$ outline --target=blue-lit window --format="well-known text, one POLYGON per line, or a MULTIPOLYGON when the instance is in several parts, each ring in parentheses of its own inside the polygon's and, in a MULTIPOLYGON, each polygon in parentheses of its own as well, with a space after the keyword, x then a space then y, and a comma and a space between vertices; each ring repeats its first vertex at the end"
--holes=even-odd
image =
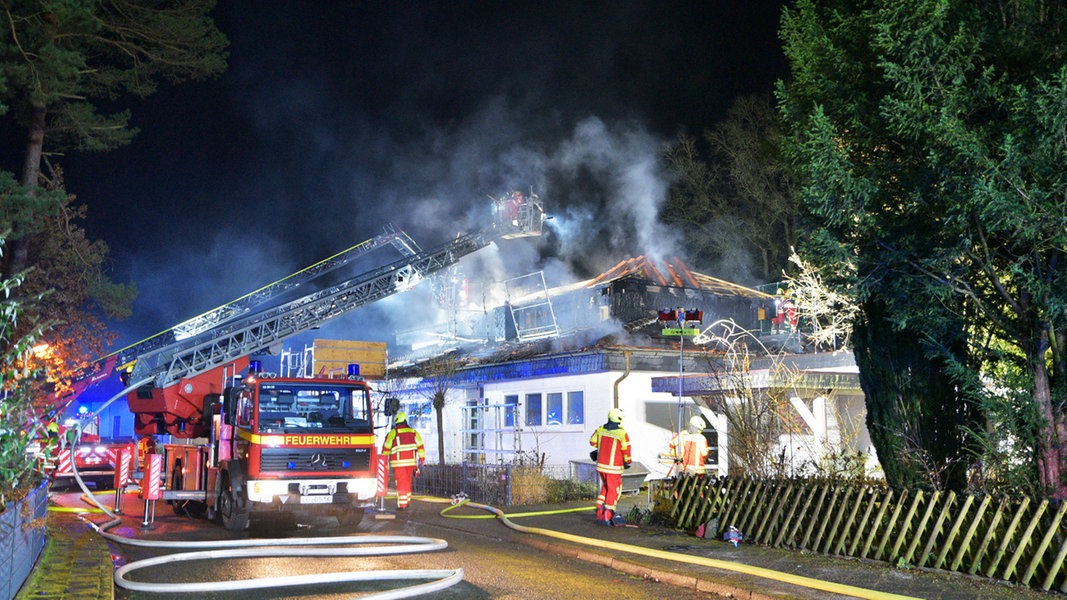
POLYGON ((584 391, 567 392, 567 424, 584 424, 584 391))
POLYGON ((543 422, 542 415, 542 393, 531 393, 526 395, 526 416, 525 425, 530 426, 541 426, 543 422))
POLYGON ((504 426, 507 427, 514 428, 516 424, 516 410, 518 403, 519 395, 506 395, 503 402, 507 405, 505 409, 505 422, 504 426))
POLYGON ((564 413, 563 398, 563 393, 559 392, 552 392, 547 394, 547 405, 546 424, 550 426, 563 424, 564 413))

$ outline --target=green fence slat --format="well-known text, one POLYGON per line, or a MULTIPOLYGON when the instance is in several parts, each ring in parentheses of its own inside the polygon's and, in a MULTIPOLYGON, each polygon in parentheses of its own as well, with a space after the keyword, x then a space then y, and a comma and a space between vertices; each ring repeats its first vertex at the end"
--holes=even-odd
MULTIPOLYGON (((894 508, 893 514, 883 534, 881 543, 875 557, 876 560, 881 560, 892 561, 889 557, 885 555, 885 549, 887 544, 890 540, 895 539, 893 532, 897 529, 897 525, 901 512, 906 504, 909 494, 908 490, 904 490, 901 495, 894 508)), ((902 537, 902 533, 895 537, 902 537)), ((901 529, 905 528, 901 525, 901 529)))
POLYGON ((730 521, 733 515, 736 511, 742 497, 742 491, 748 484, 748 480, 744 478, 736 478, 730 482, 726 496, 729 502, 724 506, 724 510, 720 522, 720 528, 727 528, 730 521))
POLYGON ((795 500, 790 501, 794 496, 795 486, 795 482, 791 481, 785 487, 784 492, 780 494, 780 500, 776 509, 771 517, 771 526, 766 533, 771 546, 779 547, 782 537, 787 527, 786 517, 781 516, 787 505, 795 508, 796 504, 795 500), (777 530, 777 535, 773 541, 770 540, 771 536, 777 530))
POLYGON ((951 571, 958 571, 970 546, 971 541, 978 528, 991 501, 991 496, 985 495, 977 509, 968 529, 960 543, 956 556, 950 567, 951 571))
POLYGON ((814 520, 808 517, 808 510, 812 502, 818 493, 818 488, 814 483, 805 481, 803 493, 805 499, 802 507, 797 514, 794 505, 794 510, 795 516, 789 517, 793 522, 785 539, 787 540, 790 547, 800 547, 797 542, 797 535, 801 526, 806 522, 814 522, 814 520))
POLYGON ((1041 540, 1035 549, 1033 557, 1021 579, 1022 583, 1028 585, 1050 544, 1054 535, 1057 531, 1065 513, 1067 513, 1067 502, 1061 502, 1059 507, 1041 540))
MULTIPOLYGON (((843 540, 845 533, 840 526, 846 512, 854 503, 850 501, 853 490, 850 485, 844 489, 841 500, 834 512, 833 522, 825 543, 823 553, 830 553, 834 540, 843 540)), ((837 554, 836 549, 833 553, 837 554)))
POLYGON ((707 478, 704 482, 704 496, 698 504, 699 508, 696 515, 696 521, 697 525, 703 524, 709 522, 720 510, 722 499, 720 492, 720 484, 718 478, 707 478))
POLYGON ((1025 530, 1016 545, 1016 550, 1012 555, 1002 574, 1001 578, 1005 580, 1011 581, 1018 563, 1021 558, 1023 553, 1030 544, 1032 535, 1049 505, 1049 500, 1043 500, 1038 507, 1025 530))
MULTIPOLYGON (((807 510, 809 501, 811 503, 811 493, 805 493, 810 491, 806 481, 800 481, 796 490, 796 499, 790 505, 790 512, 782 521, 782 526, 774 545, 777 548, 781 548, 786 540, 793 541, 793 536, 796 531, 796 527, 800 524, 800 518, 797 514, 797 511, 800 507, 800 499, 805 498, 807 499, 803 505, 807 510)), ((800 510, 800 515, 803 515, 803 510, 800 510)))
POLYGON ((848 556, 857 557, 856 553, 860 543, 864 538, 864 533, 870 523, 870 517, 877 502, 876 501, 879 491, 870 486, 865 486, 863 495, 865 507, 864 513, 857 525, 857 529, 852 536, 853 541, 848 550, 848 556))
POLYGON ((759 512, 760 503, 765 486, 765 482, 761 480, 756 483, 754 490, 750 494, 745 507, 735 525, 741 532, 750 531, 755 517, 755 513, 759 512))
POLYGON ((686 491, 683 509, 680 516, 680 521, 686 524, 684 529, 689 530, 695 529, 699 524, 696 520, 695 515, 700 503, 701 493, 703 489, 703 483, 698 476, 687 475, 678 478, 683 481, 686 487, 686 491))
MULTIPOLYGON (((912 530, 911 524, 915 513, 923 499, 924 495, 923 490, 917 490, 907 514, 901 524, 901 528, 897 540, 894 544, 889 560, 895 562, 900 556, 900 548, 907 537, 908 532, 912 530)), ((917 537, 918 532, 914 533, 917 537)))
POLYGON ((861 559, 869 557, 870 549, 884 521, 885 512, 892 503, 894 492, 892 489, 887 489, 882 499, 878 502, 879 506, 878 512, 875 517, 860 555, 861 559))
POLYGON ((757 480, 752 480, 752 484, 747 489, 745 495, 739 504, 737 513, 736 513, 728 526, 731 525, 743 531, 742 527, 749 513, 761 486, 761 482, 757 480))
MULTIPOLYGON (((1042 590, 1049 591, 1054 584, 1055 579, 1059 572, 1064 570, 1064 566, 1067 561, 1067 536, 1064 536, 1064 539, 1056 556, 1053 560, 1051 568, 1042 583, 1042 590)), ((1063 583, 1059 589, 1062 592, 1067 592, 1067 576, 1065 576, 1063 583)))
POLYGON ((920 520, 918 525, 913 530, 911 541, 902 559, 908 564, 913 564, 915 550, 922 539, 925 532, 927 524, 942 495, 939 490, 935 490, 932 495, 931 499, 926 503, 926 507, 920 520))
POLYGON ((808 518, 808 525, 805 531, 804 537, 799 548, 810 549, 808 544, 811 536, 812 530, 819 519, 814 516, 822 514, 821 508, 825 500, 826 495, 829 490, 829 485, 824 481, 820 487, 818 500, 811 514, 812 516, 808 518))
POLYGON ((968 573, 973 575, 977 573, 989 547, 996 536, 996 530, 1007 508, 1007 498, 1002 498, 999 503, 981 544, 979 550, 976 554, 968 573))
POLYGON ((664 485, 664 495, 673 502, 670 515, 670 519, 676 523, 683 505, 681 501, 680 484, 676 479, 668 479, 664 485))
POLYGON ((679 503, 682 505, 679 513, 678 523, 679 527, 685 530, 694 530, 698 523, 694 523, 694 514, 699 502, 699 497, 701 485, 697 477, 691 476, 681 476, 676 479, 680 482, 681 487, 684 491, 679 497, 679 503))
POLYGON ((784 480, 776 480, 771 495, 770 501, 768 505, 767 517, 763 519, 756 531, 754 538, 758 543, 768 543, 774 532, 782 510, 788 498, 791 485, 787 485, 784 480))
POLYGON ((1005 532, 997 551, 994 556, 986 572, 986 577, 992 577, 1000 563, 1009 545, 1013 539, 1014 533, 1018 525, 1030 503, 1030 497, 1024 497, 1020 505, 1015 512, 1011 522, 1005 532))
POLYGON ((956 518, 952 526, 946 535, 941 550, 935 560, 933 567, 939 569, 943 566, 949 551, 953 546, 966 517, 969 513, 970 508, 974 501, 974 496, 967 494, 962 506, 958 509, 956 518))
POLYGON ((855 499, 852 503, 852 507, 848 518, 844 526, 837 545, 834 550, 834 554, 841 555, 844 551, 844 545, 849 539, 854 540, 847 555, 851 556, 851 550, 855 548, 860 536, 852 530, 855 525, 856 515, 866 496, 866 486, 857 489, 857 494, 855 499))
POLYGON ((936 545, 938 537, 943 530, 944 523, 951 513, 952 508, 955 504, 956 495, 954 491, 950 491, 947 497, 941 507, 938 517, 933 526, 929 531, 927 538, 927 542, 916 564, 917 566, 921 567, 925 566, 936 545))
MULTIPOLYGON (((819 547, 824 545, 823 540, 826 530, 829 526, 829 515, 832 515, 836 509, 838 499, 841 493, 841 488, 836 485, 832 485, 832 495, 829 506, 823 514, 827 515, 827 518, 820 519, 820 526, 815 539, 812 544, 812 549, 818 551, 819 547)), ((825 548, 821 551, 825 553, 825 548)))

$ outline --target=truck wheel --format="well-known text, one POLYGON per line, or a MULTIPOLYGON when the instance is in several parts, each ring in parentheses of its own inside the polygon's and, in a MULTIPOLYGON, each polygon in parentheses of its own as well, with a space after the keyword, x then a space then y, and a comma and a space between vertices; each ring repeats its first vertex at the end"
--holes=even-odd
POLYGON ((363 508, 348 508, 337 512, 336 516, 341 527, 355 527, 362 521, 365 512, 363 508))
POLYGON ((246 500, 237 493, 232 487, 228 474, 224 474, 222 478, 220 495, 217 504, 224 528, 231 531, 243 531, 247 528, 249 520, 249 511, 246 500))
MULTIPOLYGON (((181 490, 183 485, 183 479, 181 467, 181 461, 175 461, 171 478, 171 484, 170 489, 173 491, 181 490)), ((173 500, 167 502, 172 505, 173 510, 176 515, 182 515, 186 514, 184 501, 173 500)))

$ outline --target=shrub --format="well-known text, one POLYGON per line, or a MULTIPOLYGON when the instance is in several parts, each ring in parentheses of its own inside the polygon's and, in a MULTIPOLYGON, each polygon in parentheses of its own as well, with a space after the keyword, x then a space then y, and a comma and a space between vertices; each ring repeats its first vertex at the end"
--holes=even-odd
MULTIPOLYGON (((12 294, 22 283, 24 276, 20 274, 0 282, 0 352, 0 449, 0 511, 7 502, 19 500, 41 482, 43 476, 36 468, 35 460, 30 454, 31 444, 37 444, 39 440, 46 442, 50 440, 34 402, 44 372, 30 364, 32 348, 45 329, 41 326, 31 327, 28 333, 19 335, 17 326, 24 311, 23 301, 12 294)), ((0 237, 0 249, 4 241, 0 237)))

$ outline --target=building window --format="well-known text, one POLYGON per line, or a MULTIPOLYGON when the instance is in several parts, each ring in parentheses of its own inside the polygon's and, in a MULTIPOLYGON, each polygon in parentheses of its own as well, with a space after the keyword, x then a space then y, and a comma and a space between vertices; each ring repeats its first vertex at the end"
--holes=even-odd
POLYGON ((530 426, 542 426, 542 393, 531 393, 526 395, 526 416, 525 425, 530 426))
POLYGON ((584 424, 584 391, 567 392, 567 423, 572 425, 577 424, 584 424))
POLYGON ((519 395, 506 395, 504 398, 504 402, 506 406, 504 418, 505 421, 504 426, 510 428, 514 428, 516 424, 516 409, 518 402, 519 395))
POLYGON ((559 392, 547 393, 547 407, 546 424, 550 426, 563 424, 563 394, 559 392))

